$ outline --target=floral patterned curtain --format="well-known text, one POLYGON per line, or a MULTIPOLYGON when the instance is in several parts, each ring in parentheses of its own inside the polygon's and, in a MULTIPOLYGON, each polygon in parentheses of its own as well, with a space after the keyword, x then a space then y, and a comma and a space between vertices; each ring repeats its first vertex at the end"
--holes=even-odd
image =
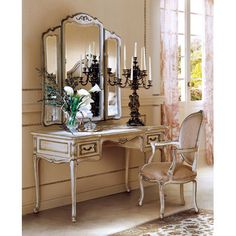
POLYGON ((205 133, 206 143, 206 158, 208 164, 213 164, 213 131, 214 133, 213 120, 213 10, 214 0, 204 0, 205 12, 205 34, 203 60, 203 67, 204 65, 203 74, 204 72, 203 81, 203 92, 204 112, 205 133))
POLYGON ((169 125, 169 130, 167 134, 166 134, 168 139, 175 139, 178 137, 179 127, 179 122, 178 115, 179 117, 178 96, 178 10, 178 1, 174 0, 160 0, 160 7, 161 5, 160 14, 161 44, 161 56, 160 61, 162 82, 161 83, 161 92, 164 96, 164 103, 162 106, 162 125, 169 125))

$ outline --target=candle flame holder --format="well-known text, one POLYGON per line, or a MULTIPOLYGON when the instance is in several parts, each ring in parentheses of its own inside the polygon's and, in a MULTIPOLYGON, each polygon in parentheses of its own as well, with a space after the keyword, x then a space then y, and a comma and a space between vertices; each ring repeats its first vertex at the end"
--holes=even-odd
POLYGON ((130 89, 131 87, 132 93, 129 97, 129 105, 128 103, 130 110, 130 118, 127 123, 128 126, 144 126, 144 123, 140 117, 139 109, 140 105, 139 100, 139 94, 138 96, 137 91, 140 87, 141 88, 149 89, 152 85, 152 81, 150 80, 146 81, 147 72, 146 70, 142 70, 140 69, 138 64, 137 57, 133 57, 133 63, 132 67, 133 71, 133 79, 131 79, 131 69, 123 69, 123 74, 124 80, 121 78, 116 77, 114 73, 113 74, 111 68, 107 68, 108 80, 106 81, 110 84, 108 85, 114 86, 116 85, 122 88, 128 87, 129 85, 130 89))

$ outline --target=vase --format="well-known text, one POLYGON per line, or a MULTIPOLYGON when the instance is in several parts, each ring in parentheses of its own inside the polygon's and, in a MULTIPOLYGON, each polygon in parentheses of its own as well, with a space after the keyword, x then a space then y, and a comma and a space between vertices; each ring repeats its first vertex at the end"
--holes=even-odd
POLYGON ((66 117, 65 125, 69 131, 73 133, 77 131, 79 124, 79 122, 76 116, 76 113, 68 114, 67 112, 65 117, 66 117))

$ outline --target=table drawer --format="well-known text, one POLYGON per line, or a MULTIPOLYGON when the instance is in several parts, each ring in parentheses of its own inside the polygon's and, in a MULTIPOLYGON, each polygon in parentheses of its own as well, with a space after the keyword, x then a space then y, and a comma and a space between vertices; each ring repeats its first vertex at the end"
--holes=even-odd
POLYGON ((91 142, 87 142, 78 144, 77 151, 79 159, 80 158, 86 157, 88 156, 99 155, 100 151, 99 153, 99 142, 97 141, 89 141, 91 142))
POLYGON ((70 157, 70 152, 69 143, 65 141, 60 140, 42 138, 38 138, 37 141, 37 153, 61 157, 70 157))

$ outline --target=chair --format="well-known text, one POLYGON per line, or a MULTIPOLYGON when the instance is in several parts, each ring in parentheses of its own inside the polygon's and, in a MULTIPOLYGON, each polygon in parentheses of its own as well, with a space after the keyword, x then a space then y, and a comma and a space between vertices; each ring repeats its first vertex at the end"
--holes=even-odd
POLYGON ((149 159, 147 163, 140 170, 139 175, 140 187, 140 191, 141 195, 138 203, 141 207, 144 197, 144 193, 143 180, 159 184, 160 206, 160 218, 164 218, 164 186, 168 184, 180 184, 180 194, 181 202, 184 206, 184 184, 189 182, 193 182, 193 198, 195 211, 199 212, 196 200, 197 188, 197 184, 196 180, 197 172, 196 167, 198 147, 198 141, 200 129, 203 117, 203 111, 198 111, 200 112, 193 113, 186 117, 182 123, 180 129, 179 137, 177 141, 151 142, 152 154, 149 159), (156 148, 163 148, 167 146, 172 146, 172 162, 152 162, 155 152, 156 148), (177 161, 177 157, 179 157, 181 161, 177 161))

